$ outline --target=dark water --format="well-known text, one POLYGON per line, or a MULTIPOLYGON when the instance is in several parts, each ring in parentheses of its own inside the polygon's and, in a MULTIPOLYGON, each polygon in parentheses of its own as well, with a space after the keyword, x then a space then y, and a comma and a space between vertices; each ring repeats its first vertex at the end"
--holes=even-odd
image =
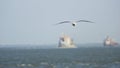
POLYGON ((87 47, 89 48, 85 47, 80 47, 82 48, 70 49, 31 49, 33 48, 29 49, 24 49, 8 48, 0 48, 0 68, 120 68, 120 47, 87 47))

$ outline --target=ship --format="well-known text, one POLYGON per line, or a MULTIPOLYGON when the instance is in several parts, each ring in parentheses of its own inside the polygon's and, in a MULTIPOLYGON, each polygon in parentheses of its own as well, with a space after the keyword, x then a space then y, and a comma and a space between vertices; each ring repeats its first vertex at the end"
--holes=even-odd
POLYGON ((67 35, 63 34, 62 35, 59 39, 59 43, 58 47, 61 48, 77 48, 73 41, 74 40, 67 35))
POLYGON ((107 36, 105 40, 104 41, 104 46, 113 46, 118 45, 118 43, 108 36, 107 36))

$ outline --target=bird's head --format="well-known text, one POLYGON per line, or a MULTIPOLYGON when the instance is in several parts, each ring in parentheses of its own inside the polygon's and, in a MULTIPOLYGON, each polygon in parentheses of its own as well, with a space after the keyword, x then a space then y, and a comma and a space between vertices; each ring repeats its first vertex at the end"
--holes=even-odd
POLYGON ((74 27, 75 27, 77 23, 73 22, 72 25, 74 27))

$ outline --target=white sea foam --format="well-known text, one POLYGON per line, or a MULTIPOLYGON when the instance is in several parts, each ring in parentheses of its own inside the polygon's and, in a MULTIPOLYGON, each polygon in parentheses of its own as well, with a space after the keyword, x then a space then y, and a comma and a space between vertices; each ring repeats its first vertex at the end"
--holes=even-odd
POLYGON ((46 62, 42 62, 39 64, 44 65, 50 65, 46 62))
POLYGON ((17 64, 18 67, 30 67, 34 65, 31 64, 17 64))

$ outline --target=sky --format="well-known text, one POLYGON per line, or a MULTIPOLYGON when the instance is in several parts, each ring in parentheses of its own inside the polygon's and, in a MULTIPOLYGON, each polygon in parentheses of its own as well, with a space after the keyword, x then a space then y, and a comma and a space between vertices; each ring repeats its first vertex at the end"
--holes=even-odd
POLYGON ((58 44, 59 37, 60 37, 62 33, 66 34, 73 38, 74 42, 78 44, 81 43, 103 43, 103 41, 107 35, 108 35, 116 41, 120 43, 120 0, 0 0, 0 44, 58 44), (68 20, 73 21, 82 20, 80 19, 89 20, 94 22, 96 23, 78 23, 78 25, 77 26, 73 28, 70 24, 52 25, 62 21, 66 21, 68 20))

